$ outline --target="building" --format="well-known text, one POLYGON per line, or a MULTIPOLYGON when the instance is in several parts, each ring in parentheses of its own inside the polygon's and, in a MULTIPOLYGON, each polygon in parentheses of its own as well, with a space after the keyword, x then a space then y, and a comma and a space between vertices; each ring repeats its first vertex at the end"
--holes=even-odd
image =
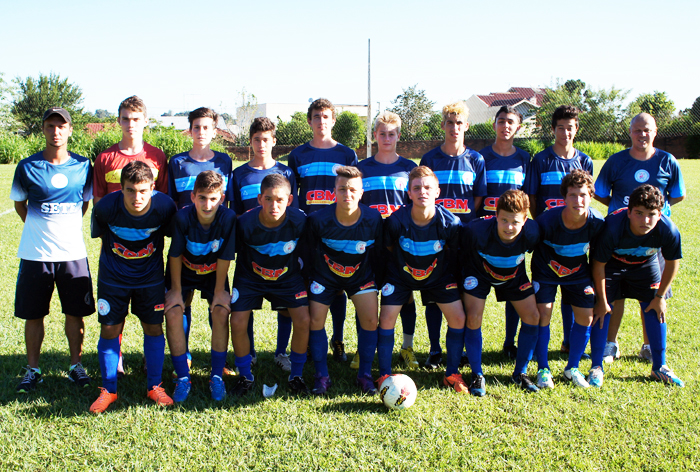
POLYGON ((541 105, 545 93, 545 89, 525 87, 512 87, 506 92, 489 93, 488 95, 473 95, 465 101, 469 109, 469 120, 470 124, 484 123, 490 120, 493 121, 496 113, 501 106, 508 105, 515 107, 523 116, 523 123, 527 129, 535 126, 535 116, 537 108, 541 105))

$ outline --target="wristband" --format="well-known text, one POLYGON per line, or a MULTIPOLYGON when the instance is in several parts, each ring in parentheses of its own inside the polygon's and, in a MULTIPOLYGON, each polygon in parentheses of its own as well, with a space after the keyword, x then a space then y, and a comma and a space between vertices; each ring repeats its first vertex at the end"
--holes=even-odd
POLYGON ((660 295, 658 292, 655 294, 655 298, 656 297, 663 299, 664 299, 664 295, 660 295))

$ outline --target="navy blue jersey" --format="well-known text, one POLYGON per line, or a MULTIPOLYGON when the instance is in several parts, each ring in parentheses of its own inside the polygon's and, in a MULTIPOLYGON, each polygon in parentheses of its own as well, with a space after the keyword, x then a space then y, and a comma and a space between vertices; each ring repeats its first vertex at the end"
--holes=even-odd
POLYGON ((344 285, 355 285, 363 282, 372 276, 371 258, 376 254, 375 248, 383 244, 382 233, 383 221, 379 212, 363 204, 358 205, 362 215, 353 226, 343 226, 336 218, 336 203, 310 214, 307 221, 307 241, 310 248, 313 252, 312 275, 313 280, 321 282, 325 280, 344 285))
POLYGON ((299 208, 308 214, 334 202, 335 202, 335 167, 340 166, 357 166, 358 162, 355 151, 339 143, 332 148, 326 149, 313 148, 308 142, 292 150, 287 163, 294 173, 299 187, 299 208))
POLYGON ((498 199, 505 191, 514 189, 518 190, 522 188, 527 174, 530 162, 530 155, 520 148, 516 148, 516 152, 512 155, 508 156, 502 156, 498 154, 493 150, 492 146, 488 146, 479 152, 484 158, 487 187, 487 192, 482 205, 478 212, 478 216, 486 216, 490 217, 495 215, 498 199))
POLYGON ((420 165, 429 167, 435 174, 439 181, 440 193, 436 203, 443 206, 459 218, 463 222, 467 222, 475 217, 474 197, 482 197, 487 195, 487 184, 483 157, 475 151, 468 148, 458 156, 450 156, 444 153, 439 146, 424 155, 421 160, 420 165))
POLYGON ((654 154, 650 159, 643 161, 632 158, 628 148, 609 157, 603 166, 595 182, 595 192, 598 197, 604 198, 612 197, 607 210, 609 214, 620 208, 627 207, 630 195, 634 189, 643 184, 653 185, 661 191, 666 201, 662 212, 669 217, 671 213, 670 206, 668 202, 669 198, 683 197, 686 193, 683 177, 677 161, 674 156, 664 151, 656 149, 654 154))
POLYGON ((255 169, 246 163, 238 167, 233 171, 232 182, 232 190, 234 197, 234 203, 233 208, 238 216, 253 208, 259 206, 257 198, 260 193, 260 185, 263 179, 269 174, 275 173, 283 175, 289 180, 294 197, 291 206, 298 208, 298 200, 296 196, 296 190, 297 186, 294 174, 290 168, 282 163, 276 162, 274 166, 268 169, 255 169))
POLYGON ((656 261, 659 250, 663 251, 663 257, 667 260, 676 260, 682 258, 681 241, 680 233, 674 223, 666 216, 662 215, 654 229, 644 236, 636 236, 631 232, 627 208, 622 208, 606 217, 603 231, 595 243, 592 256, 597 261, 614 265, 632 267, 656 261))
POLYGON ((392 247, 391 263, 388 273, 402 282, 406 287, 416 290, 428 287, 434 282, 439 281, 442 276, 449 272, 447 254, 445 250, 446 246, 453 250, 458 247, 460 223, 459 219, 442 206, 436 206, 436 213, 432 221, 427 226, 419 226, 414 223, 411 216, 412 204, 400 208, 387 219, 384 230, 384 243, 386 247, 392 247))
POLYGON ((460 239, 460 253, 464 275, 475 272, 495 285, 501 284, 513 279, 520 273, 525 273, 525 257, 527 252, 532 252, 539 240, 540 235, 538 224, 533 220, 527 219, 519 234, 513 242, 507 244, 502 242, 498 235, 497 222, 496 218, 485 219, 481 218, 471 222, 467 225, 463 226, 460 239))
POLYGON ((535 219, 540 229, 541 241, 535 248, 531 263, 533 279, 539 282, 559 284, 574 284, 589 280, 591 276, 587 256, 591 244, 600 233, 604 224, 604 218, 596 209, 589 208, 586 223, 581 228, 574 230, 567 229, 562 220, 562 213, 565 207, 557 207, 543 213, 535 219))
POLYGON ((277 228, 267 228, 259 221, 259 214, 262 207, 257 207, 240 216, 236 226, 238 259, 236 264, 235 277, 254 282, 277 281, 284 281, 298 274, 299 269, 298 256, 298 243, 305 230, 306 216, 303 211, 296 208, 287 207, 285 220, 277 228))
POLYGON ((408 177, 411 170, 417 166, 414 162, 400 156, 398 160, 391 164, 379 163, 373 156, 359 162, 357 166, 361 171, 363 175, 362 179, 364 192, 361 202, 379 211, 384 219, 402 206, 410 203, 408 192, 408 177))
POLYGON ((172 228, 172 241, 168 252, 169 257, 182 257, 183 270, 187 269, 197 275, 205 275, 215 272, 218 259, 231 261, 235 259, 235 236, 236 216, 233 211, 222 206, 219 207, 209 229, 204 229, 198 220, 196 206, 190 205, 178 211, 173 219, 172 228))
POLYGON ((566 159, 559 156, 549 147, 535 156, 532 161, 522 190, 529 195, 536 195, 536 201, 535 216, 538 216, 546 210, 560 206, 564 206, 564 199, 560 191, 561 182, 563 177, 575 169, 582 169, 593 176, 593 166, 591 158, 575 148, 575 155, 570 159, 566 159))
POLYGON ((128 288, 139 288, 163 283, 164 277, 163 257, 164 237, 173 217, 177 210, 173 200, 164 193, 154 191, 151 198, 150 208, 146 213, 138 217, 130 214, 124 206, 122 191, 110 193, 103 197, 93 209, 91 225, 91 234, 93 238, 102 237, 102 245, 99 264, 99 281, 114 286, 128 288))
POLYGON ((214 157, 207 161, 200 162, 190 157, 188 152, 181 153, 174 156, 169 160, 168 185, 168 193, 176 203, 179 210, 180 209, 192 203, 190 195, 194 188, 194 184, 197 177, 201 172, 209 170, 214 170, 223 176, 225 185, 225 196, 228 201, 233 201, 234 195, 231 190, 232 161, 228 155, 220 152, 214 151, 214 157))

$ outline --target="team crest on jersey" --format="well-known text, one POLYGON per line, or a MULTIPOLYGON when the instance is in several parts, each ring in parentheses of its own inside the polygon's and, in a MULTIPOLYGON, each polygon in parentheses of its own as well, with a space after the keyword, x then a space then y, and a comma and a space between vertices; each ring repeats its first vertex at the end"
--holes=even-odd
POLYGON ((154 232, 158 230, 158 227, 154 227, 156 228, 149 228, 145 230, 145 233, 149 236, 154 233, 154 232))
POLYGON ((294 250, 296 246, 296 242, 294 241, 288 241, 283 247, 283 252, 284 250, 285 254, 289 254, 294 250))
POLYGON ((440 241, 436 241, 434 244, 433 248, 436 253, 441 251, 443 248, 443 247, 440 241))
POLYGON ((533 283, 527 282, 519 287, 520 292, 521 291, 525 291, 533 287, 532 284, 533 283))
POLYGON ((361 254, 365 253, 366 249, 366 242, 360 241, 358 241, 356 245, 356 251, 360 254, 361 254))
POLYGON ((517 275, 519 268, 516 268, 515 272, 511 274, 506 275, 502 275, 495 272, 490 268, 486 262, 483 262, 483 266, 485 270, 490 276, 496 280, 503 282, 513 279, 517 275))
POLYGON ((262 267, 253 261, 252 263, 253 271, 264 279, 266 280, 273 281, 277 280, 288 271, 288 266, 280 269, 269 269, 262 267))
POLYGON ((650 289, 658 289, 660 285, 660 282, 656 282, 658 283, 654 283, 650 285, 650 289))
POLYGON ((337 175, 337 170, 341 167, 343 167, 339 164, 335 164, 332 168, 332 171, 333 175, 337 175))
POLYGON ((112 251, 119 256, 125 259, 140 259, 144 258, 149 257, 155 252, 155 248, 152 242, 148 244, 148 246, 142 249, 137 252, 130 250, 121 244, 115 242, 112 251))
POLYGON ((634 175, 635 180, 640 183, 644 183, 645 182, 649 179, 650 175, 646 170, 642 169, 639 169, 634 175))
POLYGON ((104 316, 105 316, 109 313, 111 308, 109 303, 108 301, 103 299, 99 299, 97 304, 98 310, 99 315, 104 316))
POLYGON ((375 288, 375 282, 373 281, 370 282, 360 287, 359 291, 370 290, 368 289, 375 288))
POLYGON ((582 264, 572 269, 566 267, 558 262, 554 260, 550 260, 548 265, 559 277, 563 277, 571 275, 578 272, 582 268, 582 264))
POLYGON ((220 247, 220 241, 218 240, 214 240, 211 244, 211 251, 214 252, 218 251, 218 250, 220 247))
POLYGON ((310 289, 311 293, 317 295, 321 293, 325 290, 325 287, 319 283, 315 281, 313 281, 310 286, 310 289))
POLYGON ((471 290, 477 287, 478 285, 478 280, 476 277, 470 276, 464 279, 463 285, 466 291, 467 290, 471 290))
POLYGON ((457 284, 455 283, 451 283, 445 286, 446 291, 447 290, 450 290, 457 289, 457 284))
POLYGON ((347 278, 352 277, 355 273, 360 267, 361 262, 354 266, 344 266, 333 261, 324 253, 324 258, 327 265, 331 271, 336 275, 340 277, 347 278))
POLYGON ((525 255, 523 254, 522 254, 517 258, 516 262, 517 264, 521 264, 525 259, 525 255))
POLYGON ((657 253, 658 251, 658 249, 656 248, 650 248, 644 253, 648 256, 651 256, 657 253))
POLYGON ((539 282, 535 281, 532 282, 534 291, 536 294, 539 290, 540 286, 539 282))
POLYGON ((295 293, 295 297, 298 301, 298 299, 306 298, 307 296, 307 292, 305 291, 303 291, 296 294, 295 293))
POLYGON ((381 292, 383 296, 389 296, 393 294, 395 290, 395 288, 392 284, 386 283, 382 288, 381 292))
POLYGON ((586 286, 584 290, 584 295, 594 295, 594 291, 593 287, 589 286, 586 286))
POLYGON ((395 180, 395 188, 400 191, 405 191, 407 187, 408 183, 408 179, 401 177, 395 180))
POLYGON ((235 303, 238 300, 239 296, 239 291, 235 288, 233 288, 231 294, 231 303, 235 303))
POLYGON ((154 305, 154 311, 163 311, 164 309, 164 304, 158 304, 154 305))
POLYGON ((51 183, 53 187, 57 189, 61 189, 65 188, 68 184, 68 179, 65 175, 61 173, 56 173, 51 179, 51 183))
POLYGON ((426 269, 417 269, 413 268, 406 264, 403 269, 407 272, 416 280, 424 280, 428 278, 433 272, 437 265, 437 257, 430 266, 426 269))

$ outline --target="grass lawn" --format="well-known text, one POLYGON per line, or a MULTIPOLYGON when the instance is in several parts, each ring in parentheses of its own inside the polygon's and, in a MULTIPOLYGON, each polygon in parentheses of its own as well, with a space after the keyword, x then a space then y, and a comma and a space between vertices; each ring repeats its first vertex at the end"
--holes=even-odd
MULTIPOLYGON (((47 321, 41 365, 45 380, 33 394, 18 396, 15 391, 22 366, 26 365, 22 322, 13 316, 14 293, 18 264, 16 252, 22 228, 8 195, 15 166, 0 166, 0 239, 3 289, 0 300, 0 470, 470 470, 700 470, 699 337, 696 332, 700 285, 698 224, 700 183, 700 161, 681 161, 689 198, 674 208, 673 218, 682 233, 684 256, 669 305, 668 365, 688 384, 683 390, 649 380, 650 364, 636 358, 642 341, 638 308, 630 302, 619 334, 623 358, 607 368, 603 390, 581 390, 563 382, 561 375, 567 358, 557 350, 561 341, 561 322, 556 308, 552 323, 551 362, 556 388, 528 396, 508 382, 514 364, 500 353, 504 323, 503 308, 491 294, 484 319, 484 366, 488 395, 480 399, 439 388, 443 372, 405 371, 399 361, 400 325, 396 330, 395 372, 408 373, 419 387, 417 404, 403 412, 387 411, 376 398, 361 396, 354 384, 355 371, 329 360, 333 385, 327 398, 299 398, 288 395, 285 376, 273 363, 277 318, 268 308, 256 314, 256 343, 258 351, 255 393, 240 400, 211 401, 208 388, 209 330, 205 305, 196 297, 191 342, 194 357, 192 394, 184 405, 166 409, 155 407, 145 396, 145 375, 141 369, 142 331, 134 316, 127 319, 123 348, 128 375, 119 384, 119 399, 106 413, 96 417, 87 412, 98 393, 99 371, 96 349, 100 329, 95 315, 87 320, 83 363, 94 380, 92 387, 79 391, 66 377, 69 360, 57 296, 47 321), (276 397, 265 399, 261 393, 262 384, 280 384, 276 397)), ((422 366, 429 348, 421 306, 414 345, 422 366)), ((345 340, 350 356, 357 346, 353 307, 349 302, 345 340)), ((96 283, 99 243, 89 239, 87 216, 84 229, 96 283)), ((163 386, 172 393, 170 358, 166 355, 163 386)), ((310 382, 313 366, 306 366, 305 375, 310 382)), ((581 371, 589 369, 589 362, 582 361, 581 371)), ((533 378, 537 366, 531 364, 529 372, 533 378)), ((598 171, 603 161, 594 161, 598 171)))

